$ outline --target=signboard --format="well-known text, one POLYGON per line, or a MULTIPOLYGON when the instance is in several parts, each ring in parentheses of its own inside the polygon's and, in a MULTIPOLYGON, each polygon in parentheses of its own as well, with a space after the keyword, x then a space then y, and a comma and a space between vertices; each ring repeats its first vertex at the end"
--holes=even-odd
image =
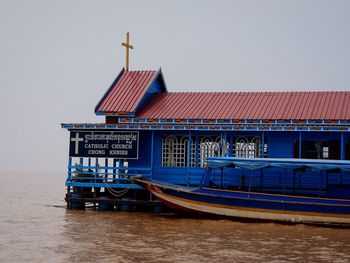
POLYGON ((128 159, 138 159, 138 151, 139 133, 136 131, 115 131, 111 132, 101 131, 70 131, 70 144, 69 155, 72 157, 90 157, 99 158, 97 157, 105 158, 128 159))

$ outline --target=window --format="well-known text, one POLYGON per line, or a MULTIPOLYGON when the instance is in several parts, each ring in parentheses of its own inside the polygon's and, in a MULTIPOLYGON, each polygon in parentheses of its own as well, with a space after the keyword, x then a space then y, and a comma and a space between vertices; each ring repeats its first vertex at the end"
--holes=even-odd
MULTIPOLYGON (((261 141, 261 137, 257 136, 253 137, 249 136, 251 137, 242 136, 235 139, 234 147, 233 151, 235 157, 237 157, 260 158, 262 156, 261 141)), ((267 154, 267 144, 264 144, 264 156, 268 155, 267 154)))
POLYGON ((197 136, 192 137, 191 142, 190 152, 188 151, 189 137, 186 135, 170 135, 162 137, 162 167, 188 167, 188 163, 190 160, 190 167, 206 167, 207 163, 206 161, 208 157, 219 156, 228 156, 230 151, 232 150, 235 157, 246 157, 257 158, 262 157, 262 153, 266 158, 268 150, 265 137, 265 143, 263 148, 262 146, 261 137, 257 136, 244 136, 233 138, 233 148, 231 150, 230 139, 226 139, 222 136, 197 136), (188 156, 190 153, 190 159, 188 156))
MULTIPOLYGON (((303 140, 302 142, 301 153, 301 157, 307 159, 332 159, 339 160, 340 158, 340 142, 335 140, 333 141, 313 141, 303 140)), ((297 158, 299 157, 299 141, 297 140, 293 143, 295 144, 294 149, 294 157, 297 158)))
POLYGON ((206 159, 207 157, 216 156, 224 156, 228 154, 229 145, 222 136, 217 137, 205 136, 200 138, 199 151, 199 166, 201 167, 205 167, 207 163, 206 164, 206 159))
POLYGON ((324 146, 322 151, 323 159, 328 159, 329 157, 329 148, 327 145, 325 148, 324 146))
MULTIPOLYGON (((162 166, 167 167, 188 167, 188 145, 189 141, 188 136, 175 136, 171 135, 169 136, 163 137, 162 142, 162 166)), ((192 139, 190 155, 191 157, 191 167, 195 167, 195 143, 194 139, 192 139)))

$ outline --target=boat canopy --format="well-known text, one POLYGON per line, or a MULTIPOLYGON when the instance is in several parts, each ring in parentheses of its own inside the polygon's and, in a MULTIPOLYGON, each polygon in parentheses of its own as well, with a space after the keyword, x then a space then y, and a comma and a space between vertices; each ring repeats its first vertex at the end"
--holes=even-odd
POLYGON ((350 172, 350 161, 340 160, 332 160, 310 159, 279 158, 251 158, 229 157, 209 157, 207 159, 208 167, 212 168, 231 167, 239 167, 248 169, 253 170, 274 167, 286 169, 300 169, 307 168, 313 170, 325 171, 340 170, 344 172, 350 172))

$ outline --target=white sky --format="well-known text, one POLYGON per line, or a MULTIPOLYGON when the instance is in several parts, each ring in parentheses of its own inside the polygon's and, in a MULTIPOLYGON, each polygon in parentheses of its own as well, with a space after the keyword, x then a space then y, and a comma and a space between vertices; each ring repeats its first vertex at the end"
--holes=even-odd
POLYGON ((124 65, 124 50, 121 45, 127 31, 131 32, 131 41, 135 48, 131 52, 131 69, 155 69, 162 68, 169 91, 269 91, 350 90, 350 1, 328 0, 223 1, 112 1, 34 0, 30 1, 9 0, 0 2, 0 119, 1 123, 0 146, 0 170, 52 171, 65 173, 68 153, 68 132, 60 128, 60 122, 90 122, 103 121, 102 117, 94 117, 94 107, 124 65))

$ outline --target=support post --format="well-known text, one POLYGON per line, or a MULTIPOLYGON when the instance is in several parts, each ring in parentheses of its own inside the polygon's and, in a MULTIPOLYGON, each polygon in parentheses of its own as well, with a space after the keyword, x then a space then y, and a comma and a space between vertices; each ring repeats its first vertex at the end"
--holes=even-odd
POLYGON ((91 171, 91 175, 92 177, 93 173, 91 169, 90 170, 91 164, 91 158, 88 158, 88 173, 90 177, 90 173, 91 171))
POLYGON ((151 133, 151 180, 153 176, 154 157, 154 130, 152 130, 151 133))
POLYGON ((319 197, 321 197, 322 193, 323 178, 323 175, 321 171, 318 172, 320 178, 319 193, 319 197))
POLYGON ((265 138, 265 133, 266 132, 262 131, 262 135, 260 136, 262 136, 261 147, 261 158, 264 158, 264 152, 265 138))
POLYGON ((227 141, 227 133, 228 132, 224 131, 224 140, 225 144, 223 146, 225 150, 225 151, 224 154, 225 152, 224 156, 228 156, 227 141))
POLYGON ((299 158, 302 158, 302 134, 303 133, 299 132, 299 153, 298 154, 299 158))
POLYGON ((123 167, 123 163, 121 159, 118 159, 118 177, 120 180, 121 176, 121 168, 123 167))
POLYGON ((192 138, 192 134, 190 130, 188 134, 189 138, 188 140, 187 155, 187 161, 188 177, 188 185, 190 185, 190 175, 191 159, 191 150, 192 138))
POLYGON ((105 178, 107 182, 108 174, 108 167, 107 169, 108 165, 108 158, 105 158, 105 178))
POLYGON ((117 161, 114 157, 113 160, 113 183, 115 183, 116 175, 116 165, 117 161))
POLYGON ((252 185, 252 169, 248 169, 250 170, 250 179, 248 191, 248 198, 250 198, 250 194, 252 185))
POLYGON ((72 161, 72 157, 69 157, 68 162, 68 179, 67 177, 68 181, 71 181, 71 171, 72 161))
MULTIPOLYGON (((99 178, 99 173, 98 175, 99 171, 99 167, 98 169, 99 165, 98 158, 95 158, 95 179, 99 178)), ((102 181, 98 181, 96 180, 97 183, 99 183, 102 181)))
POLYGON ((344 136, 344 132, 341 132, 340 148, 341 153, 340 154, 340 158, 341 160, 345 160, 345 147, 344 136))
POLYGON ((199 161, 198 163, 199 155, 199 138, 198 133, 195 137, 195 141, 196 139, 195 144, 195 167, 198 167, 199 161))
POLYGON ((233 133, 231 133, 230 136, 230 142, 229 155, 232 156, 233 156, 233 133))

